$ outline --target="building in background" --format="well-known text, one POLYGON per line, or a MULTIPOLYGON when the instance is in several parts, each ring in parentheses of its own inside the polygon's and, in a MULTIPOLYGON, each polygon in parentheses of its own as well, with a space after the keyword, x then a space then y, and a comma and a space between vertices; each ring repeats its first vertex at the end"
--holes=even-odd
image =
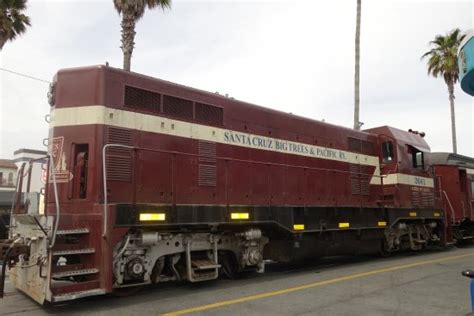
POLYGON ((14 161, 15 160, 0 159, 0 192, 7 191, 14 191, 16 182, 17 166, 14 161))
POLYGON ((22 189, 23 194, 19 197, 21 202, 28 205, 28 210, 34 212, 40 212, 44 211, 43 195, 41 193, 41 189, 46 185, 44 184, 46 175, 43 171, 46 161, 45 157, 48 152, 28 149, 20 149, 15 151, 13 160, 0 159, 0 239, 6 238, 12 204, 15 195, 18 171, 24 163, 25 164, 22 189), (29 193, 24 193, 28 191, 28 184, 29 186, 29 193), (31 172, 31 176, 29 176, 28 172, 31 172), (29 184, 27 179, 30 178, 29 184))

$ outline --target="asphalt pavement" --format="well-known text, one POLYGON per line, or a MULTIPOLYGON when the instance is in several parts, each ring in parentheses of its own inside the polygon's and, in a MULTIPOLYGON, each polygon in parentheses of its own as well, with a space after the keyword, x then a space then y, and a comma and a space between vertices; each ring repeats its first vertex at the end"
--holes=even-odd
POLYGON ((169 283, 146 288, 133 296, 122 298, 107 296, 93 297, 54 306, 42 307, 15 289, 7 281, 5 298, 0 301, 0 315, 160 315, 352 315, 466 315, 470 310, 469 278, 461 276, 461 271, 468 268, 474 268, 474 246, 460 248, 453 247, 443 250, 433 250, 422 253, 406 253, 387 258, 366 256, 326 258, 298 264, 279 264, 269 265, 265 274, 248 274, 237 280, 220 279, 215 281, 195 284, 185 283, 169 283))

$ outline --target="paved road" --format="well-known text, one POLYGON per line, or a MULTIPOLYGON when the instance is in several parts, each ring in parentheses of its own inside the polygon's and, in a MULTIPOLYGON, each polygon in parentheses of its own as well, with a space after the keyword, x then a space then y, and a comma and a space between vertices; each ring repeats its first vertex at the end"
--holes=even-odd
POLYGON ((422 254, 404 254, 389 258, 359 257, 328 258, 317 262, 303 265, 276 265, 268 267, 267 273, 249 275, 237 280, 221 280, 200 284, 165 284, 146 289, 132 297, 120 298, 106 296, 91 298, 48 308, 41 307, 34 302, 15 290, 7 282, 7 295, 0 303, 0 315, 7 315, 149 315, 278 315, 458 315, 464 315, 470 311, 469 280, 460 274, 463 269, 474 267, 474 246, 463 248, 452 248, 441 251, 429 251, 422 254))

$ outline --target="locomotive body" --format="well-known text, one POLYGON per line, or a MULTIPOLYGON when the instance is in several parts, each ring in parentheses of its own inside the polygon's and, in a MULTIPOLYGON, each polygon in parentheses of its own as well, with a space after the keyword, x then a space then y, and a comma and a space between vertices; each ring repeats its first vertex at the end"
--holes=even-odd
POLYGON ((16 203, 9 240, 4 242, 2 256, 10 263, 12 283, 39 302, 55 302, 111 292, 123 292, 147 284, 175 280, 196 282, 214 279, 221 273, 231 277, 249 268, 263 273, 266 260, 287 261, 317 256, 381 252, 385 254, 404 249, 420 250, 430 243, 445 243, 452 240, 451 232, 446 224, 444 199, 437 192, 435 177, 425 158, 430 149, 422 135, 385 126, 361 132, 264 108, 219 95, 108 67, 98 66, 58 71, 50 94, 51 112, 49 143, 49 177, 45 192, 46 214, 33 214, 16 203))

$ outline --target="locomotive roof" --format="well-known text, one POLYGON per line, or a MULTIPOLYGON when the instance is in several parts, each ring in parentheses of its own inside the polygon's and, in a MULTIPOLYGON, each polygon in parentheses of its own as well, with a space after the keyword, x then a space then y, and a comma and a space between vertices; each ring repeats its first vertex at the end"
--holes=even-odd
POLYGON ((365 138, 371 137, 372 133, 364 131, 357 131, 350 128, 338 125, 285 112, 276 110, 266 107, 239 100, 215 93, 195 88, 165 80, 133 72, 127 72, 121 69, 103 65, 97 65, 93 66, 69 68, 59 70, 53 81, 56 81, 58 76, 65 74, 69 75, 75 72, 84 72, 98 70, 117 73, 121 76, 125 75, 146 81, 152 81, 159 84, 163 84, 170 88, 176 89, 182 89, 193 94, 203 97, 207 99, 219 100, 223 102, 218 105, 231 108, 236 105, 250 107, 260 110, 269 114, 292 119, 297 120, 302 123, 317 124, 321 126, 325 126, 333 129, 344 130, 347 135, 362 136, 365 138))
POLYGON ((365 131, 378 134, 384 134, 392 137, 398 141, 403 143, 414 147, 424 152, 429 152, 430 148, 428 144, 424 138, 417 134, 399 129, 394 127, 386 126, 377 127, 365 130, 365 131))
POLYGON ((445 152, 438 152, 434 153, 428 153, 427 157, 432 165, 456 165, 461 167, 470 168, 474 169, 474 158, 458 154, 445 152))

